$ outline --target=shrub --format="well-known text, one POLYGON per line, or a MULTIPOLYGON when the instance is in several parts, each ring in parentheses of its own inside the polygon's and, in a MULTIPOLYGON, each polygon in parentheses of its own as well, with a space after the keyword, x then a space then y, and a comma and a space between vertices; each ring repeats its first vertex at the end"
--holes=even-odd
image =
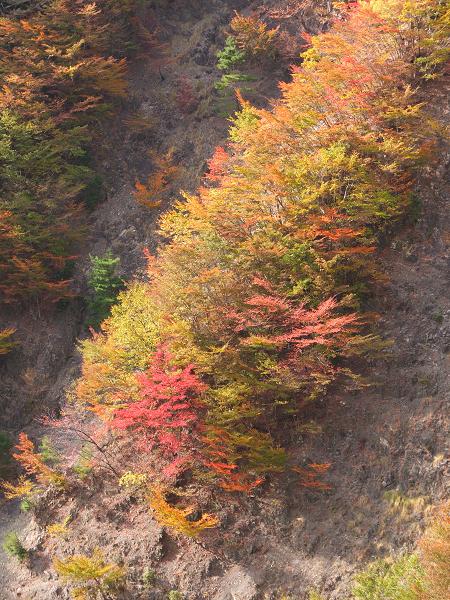
POLYGON ((59 462, 59 458, 58 454, 53 446, 51 441, 48 436, 43 436, 38 447, 40 455, 44 463, 51 464, 49 465, 55 464, 59 462))
POLYGON ((88 277, 88 285, 90 293, 88 301, 88 324, 97 330, 102 321, 107 317, 112 307, 117 301, 117 295, 124 285, 123 279, 115 274, 120 263, 120 258, 114 257, 109 250, 104 256, 90 256, 91 265, 88 277))
POLYGON ((358 575, 355 579, 356 583, 353 589, 353 598, 360 600, 419 600, 419 596, 417 590, 423 575, 423 571, 419 559, 417 555, 408 555, 394 560, 386 559, 377 561, 373 563, 363 572, 358 575))
MULTIPOLYGON (((174 149, 172 147, 169 151, 161 156, 155 153, 151 153, 154 165, 154 172, 148 176, 145 183, 136 180, 134 195, 137 202, 149 208, 155 208, 161 204, 163 194, 167 191, 168 187, 179 174, 180 168, 174 163, 173 156, 174 149)), ((185 98, 189 103, 189 98, 185 98)))
POLYGON ((52 484, 62 488, 65 484, 65 479, 63 475, 45 463, 40 453, 36 452, 33 442, 28 437, 26 433, 19 433, 19 442, 15 447, 16 451, 12 456, 21 464, 27 474, 36 476, 38 481, 46 485, 52 484))
MULTIPOLYGON (((4 330, 0 330, 0 356, 9 353, 17 344, 17 342, 10 340, 11 336, 17 331, 13 328, 9 328, 4 330)), ((0 450, 1 452, 1 447, 0 450)))
POLYGON ((277 56, 278 52, 277 44, 278 28, 272 29, 268 29, 267 25, 255 17, 246 17, 236 13, 231 22, 231 29, 237 47, 244 52, 246 57, 254 58, 263 57, 267 57, 273 59, 277 56))
POLYGON ((20 561, 24 561, 28 556, 28 551, 24 547, 21 542, 16 532, 9 532, 5 537, 3 543, 3 549, 8 555, 18 559, 20 561))
POLYGON ((9 482, 5 481, 1 482, 1 486, 4 494, 7 499, 25 498, 30 496, 34 488, 33 482, 21 476, 16 484, 9 482))
POLYGON ((18 482, 15 484, 8 481, 0 481, 0 486, 6 499, 11 500, 16 498, 21 500, 20 505, 20 510, 23 512, 29 512, 34 506, 33 499, 33 494, 36 490, 35 484, 30 480, 20 475, 18 482))
POLYGON ((89 444, 84 444, 81 450, 77 460, 73 467, 74 472, 79 476, 82 480, 90 474, 92 470, 92 450, 89 444))
POLYGON ((34 508, 34 505, 32 501, 28 498, 23 498, 20 503, 19 507, 21 511, 22 512, 26 513, 30 511, 34 508))
POLYGON ((437 509, 430 526, 426 531, 419 544, 419 553, 425 574, 422 594, 419 600, 440 600, 446 597, 450 588, 450 502, 446 502, 437 509))
POLYGON ((71 521, 71 517, 69 514, 63 521, 51 524, 47 526, 46 530, 49 535, 62 538, 67 538, 69 531, 68 525, 71 521))
POLYGON ((181 533, 189 537, 197 537, 200 533, 206 529, 216 527, 218 523, 218 519, 213 515, 207 514, 203 514, 199 520, 189 520, 188 517, 194 513, 194 509, 190 507, 183 509, 179 509, 171 505, 166 501, 164 493, 158 489, 153 489, 149 501, 154 513, 156 519, 161 525, 166 526, 178 533, 181 533))
POLYGON ((424 511, 428 503, 428 499, 424 496, 414 497, 408 497, 402 494, 397 488, 396 490, 390 490, 384 493, 383 497, 389 504, 391 512, 396 513, 401 518, 406 518, 415 513, 419 513, 424 511))
POLYGON ((167 600, 183 600, 183 596, 180 591, 175 590, 171 590, 168 594, 167 598, 169 599, 167 600))
POLYGON ((128 489, 137 489, 145 485, 147 481, 147 476, 145 473, 141 473, 125 472, 119 480, 119 486, 128 489))
POLYGON ((368 566, 366 570, 358 574, 355 579, 355 584, 352 590, 352 597, 356 600, 441 600, 447 597, 450 583, 449 563, 450 557, 450 524, 449 511, 450 503, 447 502, 436 510, 431 523, 423 535, 418 547, 418 553, 399 557, 395 559, 389 558, 376 561, 368 566))
POLYGON ((152 586, 155 582, 156 578, 156 574, 154 570, 148 567, 145 567, 142 574, 142 581, 144 585, 148 587, 152 586))
POLYGON ((237 64, 241 63, 245 60, 246 54, 243 50, 239 49, 237 45, 236 38, 232 36, 227 36, 223 50, 219 51, 217 54, 218 61, 217 64, 217 68, 223 71, 229 71, 235 68, 237 64))
MULTIPOLYGON (((202 431, 201 414, 202 405, 200 397, 207 387, 195 376, 193 364, 181 370, 171 364, 171 357, 163 349, 159 349, 154 356, 152 368, 137 376, 140 388, 140 399, 116 410, 110 425, 116 429, 130 431, 137 439, 136 450, 154 449, 158 454, 161 461, 161 470, 163 475, 172 479, 188 466, 196 463, 196 457, 192 450, 197 446, 202 431)), ((127 473, 121 479, 122 484, 143 483, 147 477, 142 474, 127 473)))
POLYGON ((75 555, 66 559, 61 559, 55 558, 53 562, 57 574, 74 587, 71 590, 73 598, 80 598, 82 593, 87 598, 96 599, 100 593, 103 597, 117 590, 123 585, 126 575, 126 570, 114 563, 109 563, 105 560, 101 551, 97 548, 90 556, 86 555, 75 555))

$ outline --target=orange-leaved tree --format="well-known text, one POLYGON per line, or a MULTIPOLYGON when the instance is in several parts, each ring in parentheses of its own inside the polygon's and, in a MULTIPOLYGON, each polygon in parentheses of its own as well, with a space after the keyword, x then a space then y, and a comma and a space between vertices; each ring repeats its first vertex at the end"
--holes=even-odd
MULTIPOLYGON (((165 240, 156 257, 149 257, 149 281, 136 283, 124 292, 99 336, 83 342, 83 374, 77 385, 79 400, 112 425, 123 414, 122 433, 131 445, 151 435, 157 459, 163 445, 156 431, 170 429, 169 441, 185 440, 202 459, 193 469, 202 482, 214 482, 229 491, 250 491, 260 484, 268 473, 282 471, 286 464, 281 424, 298 417, 307 403, 323 396, 338 379, 351 385, 358 380, 349 368, 349 357, 369 351, 375 337, 362 331, 366 301, 380 275, 375 258, 378 239, 406 214, 413 199, 412 191, 418 169, 432 155, 434 129, 411 82, 418 82, 417 46, 404 38, 409 26, 419 38, 432 39, 433 18, 405 26, 405 14, 381 14, 371 1, 349 5, 330 30, 311 39, 301 66, 294 68, 291 82, 281 84, 282 97, 269 109, 257 109, 240 96, 241 110, 234 116, 228 147, 218 149, 210 163, 210 170, 197 194, 187 194, 160 221, 160 232, 165 240), (190 390, 175 411, 180 376, 191 378, 195 372, 195 381, 205 384, 200 405, 194 406, 190 390), (165 347, 171 358, 169 370, 163 373, 168 382, 160 405, 154 391, 162 380, 156 348, 165 347), (145 413, 158 418, 145 428, 145 413)), ((300 471, 305 487, 318 487, 317 477, 324 465, 314 463, 300 471)))
POLYGON ((12 455, 21 465, 27 474, 36 476, 37 480, 44 485, 53 484, 57 486, 64 486, 65 482, 64 476, 46 463, 40 453, 36 451, 34 444, 29 438, 27 434, 23 432, 19 434, 19 442, 15 447, 16 451, 12 455))

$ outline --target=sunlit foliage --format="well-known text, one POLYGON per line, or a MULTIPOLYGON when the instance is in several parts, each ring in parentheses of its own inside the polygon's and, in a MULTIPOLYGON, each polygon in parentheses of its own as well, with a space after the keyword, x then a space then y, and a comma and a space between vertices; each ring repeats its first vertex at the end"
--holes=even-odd
POLYGON ((69 284, 75 246, 83 235, 84 190, 88 189, 95 177, 88 154, 92 131, 99 119, 111 112, 114 102, 126 95, 126 75, 125 55, 137 45, 132 23, 135 1, 101 0, 96 3, 84 1, 52 0, 41 10, 37 10, 20 19, 12 13, 0 19, 0 301, 8 303, 20 301, 32 295, 57 300, 71 295, 69 284))
POLYGON ((15 447, 16 452, 13 453, 13 457, 19 462, 27 474, 36 476, 37 480, 45 485, 53 484, 60 487, 64 486, 65 482, 64 476, 53 468, 48 465, 40 453, 36 452, 35 446, 26 433, 19 433, 19 443, 15 447))
MULTIPOLYGON (((98 334, 82 343, 83 367, 75 392, 79 405, 94 411, 128 451, 127 469, 154 477, 195 477, 199 482, 219 486, 228 492, 249 492, 263 483, 267 474, 284 470, 287 458, 279 436, 280 427, 339 380, 351 386, 359 380, 348 366, 348 358, 368 352, 377 340, 363 329, 367 320, 362 309, 372 288, 380 279, 374 256, 380 236, 387 236, 395 223, 407 213, 417 172, 432 155, 434 129, 416 95, 425 40, 433 38, 436 19, 417 19, 414 12, 374 10, 369 2, 347 4, 331 30, 312 39, 301 66, 293 68, 292 81, 280 84, 282 95, 270 110, 257 109, 240 96, 241 110, 233 119, 228 147, 216 150, 203 185, 196 194, 188 195, 161 219, 160 231, 165 240, 156 258, 148 255, 148 282, 134 282, 120 297, 98 334)), ((318 478, 330 465, 312 463, 296 470, 304 487, 328 489, 318 478)), ((155 511, 181 520, 185 517, 160 494, 153 497, 155 511)), ((259 31, 266 41, 270 31, 259 31)))
POLYGON ((126 569, 114 563, 108 563, 105 559, 100 549, 96 548, 91 555, 74 555, 65 559, 55 558, 53 562, 56 573, 71 586, 71 593, 73 600, 90 599, 94 599, 99 597, 108 598, 123 584, 126 576, 126 569))
POLYGON ((177 508, 169 504, 166 500, 162 491, 158 489, 154 489, 150 496, 149 502, 156 518, 160 524, 168 527, 177 532, 190 537, 197 537, 200 533, 206 529, 217 527, 218 520, 215 516, 208 514, 204 514, 197 520, 188 518, 195 511, 191 506, 183 509, 177 508))
POLYGON ((449 568, 450 560, 450 502, 448 501, 437 508, 431 524, 425 533, 419 545, 419 550, 425 575, 421 600, 438 600, 445 597, 450 587, 450 572, 449 568))
POLYGON ((32 481, 23 476, 21 476, 16 484, 8 481, 4 481, 0 482, 1 488, 6 499, 11 500, 11 499, 22 498, 20 499, 30 496, 35 486, 32 481))
POLYGON ((352 596, 356 600, 441 600, 448 597, 450 578, 449 570, 450 552, 450 530, 449 503, 447 502, 437 508, 430 524, 419 543, 418 552, 415 554, 402 556, 395 559, 389 558, 376 561, 356 576, 352 596))

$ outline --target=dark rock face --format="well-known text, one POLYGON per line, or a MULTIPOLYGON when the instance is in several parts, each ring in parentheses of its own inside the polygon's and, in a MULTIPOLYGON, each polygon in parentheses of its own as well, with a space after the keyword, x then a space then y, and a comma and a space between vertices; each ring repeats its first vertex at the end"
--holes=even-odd
POLYGON ((23 15, 31 11, 38 9, 46 4, 50 0, 0 0, 0 14, 5 14, 13 12, 18 15, 23 15))

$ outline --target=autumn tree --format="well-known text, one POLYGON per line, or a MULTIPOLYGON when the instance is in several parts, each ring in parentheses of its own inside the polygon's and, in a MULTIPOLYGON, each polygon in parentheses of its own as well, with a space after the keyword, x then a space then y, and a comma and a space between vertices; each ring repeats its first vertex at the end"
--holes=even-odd
MULTIPOLYGON (((196 194, 187 194, 160 220, 160 233, 164 240, 156 257, 148 255, 148 282, 135 283, 122 293, 101 333, 83 342, 83 374, 77 384, 78 402, 101 417, 109 428, 121 431, 122 452, 146 443, 156 463, 163 469, 169 464, 190 465, 192 476, 205 485, 218 485, 228 492, 252 492, 269 476, 286 468, 287 456, 280 440, 280 429, 293 418, 300 419, 306 404, 324 397, 334 385, 358 386, 359 378, 349 367, 349 358, 369 352, 380 343, 370 329, 370 316, 364 313, 368 297, 382 278, 376 256, 380 237, 386 237, 410 209, 417 172, 432 157, 435 129, 411 81, 419 82, 417 43, 408 41, 410 29, 417 40, 431 39, 434 20, 415 19, 393 9, 387 17, 371 1, 347 4, 330 30, 310 39, 301 65, 293 68, 292 81, 281 84, 281 98, 269 109, 257 109, 239 93, 240 111, 233 117, 228 146, 216 150, 202 185, 196 194)), ((326 488, 320 477, 326 466, 313 463, 298 470, 301 486, 326 488)), ((277 35, 245 19, 234 24, 244 33, 256 27, 267 44, 277 35)), ((130 469, 141 473, 142 462, 135 464, 129 450, 130 469)))
POLYGON ((195 450, 200 435, 202 404, 200 398, 206 387, 195 374, 193 365, 189 365, 181 370, 170 364, 170 355, 161 347, 153 357, 148 372, 137 375, 140 391, 140 399, 116 410, 111 423, 112 427, 122 430, 128 430, 137 440, 141 450, 148 451, 156 450, 160 453, 162 462, 166 464, 163 471, 166 476, 172 477, 184 469, 196 459, 195 450))
POLYGON ((83 210, 88 191, 96 176, 90 165, 90 140, 98 121, 111 113, 117 100, 126 96, 126 57, 138 43, 139 34, 134 35, 132 22, 136 6, 135 0, 100 0, 96 4, 85 0, 76 3, 65 0, 54 0, 20 18, 11 13, 0 18, 0 70, 3 84, 0 93, 0 302, 9 303, 21 301, 31 296, 57 301, 72 296, 69 283, 74 258, 74 249, 84 234, 83 210))
POLYGON ((244 52, 245 56, 251 58, 266 57, 275 58, 277 51, 277 41, 278 29, 269 29, 266 24, 255 17, 251 16, 246 16, 236 13, 231 22, 230 27, 237 46, 244 52))

